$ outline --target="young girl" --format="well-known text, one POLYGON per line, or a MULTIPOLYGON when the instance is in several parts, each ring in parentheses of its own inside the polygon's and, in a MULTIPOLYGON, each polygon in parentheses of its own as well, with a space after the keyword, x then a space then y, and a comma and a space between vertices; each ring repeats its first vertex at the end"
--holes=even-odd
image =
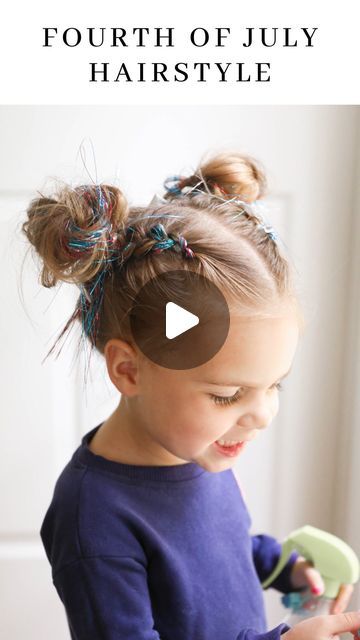
MULTIPOLYGON (((280 555, 280 542, 268 535, 249 536, 251 521, 232 469, 240 454, 278 413, 280 381, 288 374, 295 354, 302 318, 291 283, 290 270, 274 230, 261 219, 257 202, 265 193, 265 177, 257 161, 237 153, 222 153, 211 158, 188 177, 177 176, 165 182, 167 193, 161 198, 155 196, 148 207, 130 207, 123 193, 116 187, 103 184, 61 188, 55 196, 32 200, 23 230, 43 260, 42 285, 52 287, 59 280, 76 283, 80 289, 79 301, 61 336, 75 320, 80 320, 84 337, 105 357, 109 377, 121 395, 119 405, 109 418, 88 432, 60 475, 40 533, 52 570, 53 582, 64 605, 72 640, 275 640, 282 636, 288 640, 323 640, 360 626, 360 613, 315 617, 290 629, 285 623, 267 632, 261 583, 270 575, 280 555), (156 292, 149 308, 149 322, 155 336, 159 328, 151 325, 151 305, 169 299, 179 288, 178 271, 184 275, 184 287, 191 273, 201 275, 222 293, 228 305, 230 321, 227 337, 215 355, 196 366, 178 366, 176 349, 170 366, 160 366, 154 358, 145 356, 132 331, 131 319, 138 293, 151 278, 156 292)), ((306 560, 294 552, 287 565, 271 586, 284 593, 309 586, 319 594, 323 588, 322 578, 306 560)), ((345 611, 352 587, 343 585, 336 602, 337 612, 345 611)), ((197 354, 197 345, 187 333, 187 349, 197 354)))

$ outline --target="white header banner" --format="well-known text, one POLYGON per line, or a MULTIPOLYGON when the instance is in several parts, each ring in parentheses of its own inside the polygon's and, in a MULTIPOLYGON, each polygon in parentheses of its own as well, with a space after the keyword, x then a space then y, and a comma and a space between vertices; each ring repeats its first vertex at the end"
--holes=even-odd
POLYGON ((0 104, 331 104, 359 104, 359 72, 358 1, 345 0, 341 3, 319 1, 257 0, 245 2, 230 0, 215 3, 185 0, 176 4, 162 0, 151 2, 133 0, 127 4, 105 0, 99 4, 66 0, 56 3, 36 0, 32 2, 10 3, 2 17, 1 53, 2 69, 0 104))

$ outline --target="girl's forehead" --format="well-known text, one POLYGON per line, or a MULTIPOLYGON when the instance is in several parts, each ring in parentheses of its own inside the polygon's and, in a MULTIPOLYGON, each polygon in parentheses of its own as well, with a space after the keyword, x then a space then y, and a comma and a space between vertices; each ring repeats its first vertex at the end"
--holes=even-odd
POLYGON ((232 343, 232 345, 238 344, 245 348, 255 340, 261 343, 265 343, 274 339, 281 339, 285 334, 299 331, 299 324, 295 313, 291 309, 289 311, 278 315, 274 315, 266 317, 250 316, 248 317, 235 314, 230 314, 230 325, 227 340, 228 344, 232 343))
POLYGON ((282 316, 270 318, 254 318, 232 317, 228 337, 220 351, 210 360, 191 374, 194 379, 207 381, 234 382, 238 385, 247 383, 251 386, 258 386, 269 381, 273 382, 285 375, 291 367, 298 341, 299 333, 299 326, 293 313, 282 316))

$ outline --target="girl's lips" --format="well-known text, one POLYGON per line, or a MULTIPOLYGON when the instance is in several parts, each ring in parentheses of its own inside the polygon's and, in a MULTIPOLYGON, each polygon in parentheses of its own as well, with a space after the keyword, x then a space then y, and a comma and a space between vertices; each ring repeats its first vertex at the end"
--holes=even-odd
POLYGON ((245 447, 246 441, 244 441, 229 447, 222 446, 216 442, 214 444, 215 447, 218 452, 225 456, 230 457, 234 457, 245 447))

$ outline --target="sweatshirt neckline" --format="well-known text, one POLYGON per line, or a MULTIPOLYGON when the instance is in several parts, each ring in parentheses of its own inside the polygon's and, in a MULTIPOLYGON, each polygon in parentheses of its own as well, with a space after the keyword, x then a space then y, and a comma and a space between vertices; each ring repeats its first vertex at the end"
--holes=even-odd
POLYGON ((177 482, 190 479, 201 475, 207 471, 194 462, 190 462, 179 465, 154 466, 148 465, 132 465, 110 460, 94 453, 87 447, 90 441, 102 424, 102 422, 88 432, 82 437, 81 444, 77 451, 77 458, 81 463, 90 468, 94 468, 114 473, 125 478, 137 480, 160 481, 177 482))

